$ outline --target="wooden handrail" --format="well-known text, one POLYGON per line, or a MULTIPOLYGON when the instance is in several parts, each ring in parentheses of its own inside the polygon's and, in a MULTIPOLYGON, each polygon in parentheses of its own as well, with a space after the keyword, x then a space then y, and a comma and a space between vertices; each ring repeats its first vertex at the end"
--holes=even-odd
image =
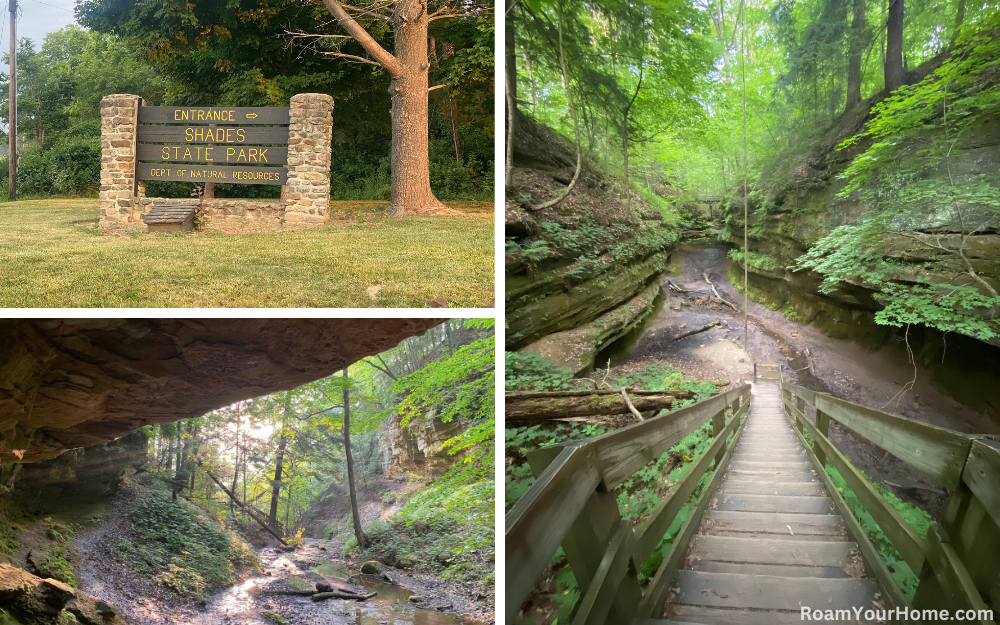
MULTIPOLYGON (((912 607, 923 609, 975 610, 978 619, 966 619, 984 625, 995 622, 981 616, 988 607, 982 596, 989 596, 992 606, 1000 606, 1000 568, 995 553, 1000 543, 1000 445, 980 435, 971 435, 914 421, 900 416, 869 408, 795 385, 781 383, 781 395, 786 415, 800 436, 807 431, 815 446, 807 453, 827 481, 825 465, 828 461, 838 471, 883 532, 920 580, 912 607), (833 444, 828 435, 828 424, 831 419, 941 482, 952 495, 943 524, 932 523, 926 538, 920 536, 833 444), (816 408, 816 424, 806 417, 804 402, 816 408)), ((902 591, 879 559, 874 563, 880 582, 891 596, 903 597, 902 591)), ((871 557, 879 558, 864 535, 858 545, 871 557)))
MULTIPOLYGON (((727 438, 742 425, 750 403, 750 386, 744 385, 675 411, 597 437, 543 448, 527 454, 537 480, 506 515, 506 584, 505 621, 513 623, 522 604, 561 543, 584 596, 573 623, 629 622, 636 612, 641 597, 636 576, 680 509, 686 504, 698 482, 716 460, 716 478, 733 448, 726 445, 727 438), (613 489, 707 422, 712 422, 714 441, 668 497, 635 533, 619 513, 613 489), (734 414, 727 424, 723 415, 730 405, 734 414)), ((671 563, 667 558, 660 569, 671 563)))

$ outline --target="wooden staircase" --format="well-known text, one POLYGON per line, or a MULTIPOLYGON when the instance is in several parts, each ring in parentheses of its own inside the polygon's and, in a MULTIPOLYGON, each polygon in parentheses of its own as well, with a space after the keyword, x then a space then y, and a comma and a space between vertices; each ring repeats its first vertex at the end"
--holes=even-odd
POLYGON ((824 610, 850 610, 851 619, 838 622, 865 622, 854 618, 854 608, 876 609, 879 596, 877 580, 865 578, 865 568, 856 544, 848 540, 843 518, 835 513, 834 506, 783 412, 778 383, 758 381, 753 385, 751 411, 744 432, 719 487, 692 542, 664 611, 669 620, 647 619, 644 624, 678 625, 686 623, 740 625, 779 625, 785 623, 802 623, 801 607, 824 610))

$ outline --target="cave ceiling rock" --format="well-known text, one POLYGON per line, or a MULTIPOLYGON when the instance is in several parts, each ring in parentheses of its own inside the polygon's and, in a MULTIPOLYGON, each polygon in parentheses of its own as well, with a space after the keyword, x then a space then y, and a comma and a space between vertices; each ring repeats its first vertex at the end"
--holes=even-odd
POLYGON ((332 374, 361 359, 390 349, 408 337, 422 334, 444 319, 0 319, 0 462, 33 462, 57 456, 66 450, 90 446, 116 439, 145 425, 194 417, 238 401, 293 388, 332 374))

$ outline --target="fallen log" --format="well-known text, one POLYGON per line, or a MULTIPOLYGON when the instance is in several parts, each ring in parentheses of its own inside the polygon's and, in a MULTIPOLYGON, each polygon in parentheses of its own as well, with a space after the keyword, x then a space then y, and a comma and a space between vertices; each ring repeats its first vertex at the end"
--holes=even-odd
POLYGON ((733 310, 738 312, 737 307, 732 303, 726 300, 720 295, 716 289, 715 285, 711 281, 707 273, 703 271, 703 277, 710 286, 716 298, 720 300, 723 304, 729 307, 733 310))
POLYGON ((703 332, 712 328, 720 324, 722 322, 718 320, 703 326, 699 328, 682 333, 674 337, 675 341, 695 334, 703 332))
POLYGON ((245 511, 254 521, 275 538, 284 546, 289 546, 286 541, 274 528, 270 527, 266 521, 255 514, 256 510, 241 501, 236 494, 230 491, 204 464, 201 460, 196 458, 195 461, 218 487, 233 501, 235 505, 245 511))
POLYGON ((318 593, 314 590, 261 590, 259 594, 266 595, 280 595, 303 596, 311 596, 318 593))
MULTIPOLYGON (((531 422, 555 419, 595 416, 607 416, 632 412, 620 391, 586 391, 572 394, 562 393, 540 393, 506 392, 505 397, 504 416, 505 422, 531 422)), ((637 412, 657 411, 672 406, 675 400, 688 399, 694 395, 688 391, 635 391, 627 389, 633 406, 637 412)))
POLYGON ((373 592, 366 595, 343 592, 324 592, 311 595, 311 600, 317 602, 332 598, 349 599, 363 601, 376 596, 377 592, 373 592))
POLYGON ((686 293, 687 291, 678 286, 670 280, 668 278, 666 281, 667 286, 672 290, 678 293, 686 293))

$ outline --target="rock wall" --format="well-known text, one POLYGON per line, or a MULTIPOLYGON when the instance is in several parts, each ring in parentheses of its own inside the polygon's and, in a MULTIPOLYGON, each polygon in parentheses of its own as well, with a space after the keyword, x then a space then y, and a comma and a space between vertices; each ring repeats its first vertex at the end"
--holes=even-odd
MULTIPOLYGON (((787 268, 817 242, 839 226, 858 223, 867 207, 856 195, 844 198, 838 197, 847 182, 838 177, 856 156, 870 145, 863 141, 843 152, 836 149, 840 141, 859 132, 871 118, 870 109, 875 99, 856 111, 844 115, 827 133, 811 155, 789 172, 771 172, 768 182, 773 188, 763 206, 759 200, 751 198, 749 239, 751 282, 751 296, 773 309, 781 309, 793 320, 817 325, 834 338, 857 339, 876 343, 888 336, 889 330, 874 323, 874 313, 881 308, 870 290, 854 284, 845 284, 831 294, 819 294, 822 276, 808 271, 794 272, 787 268)), ((952 176, 995 175, 1000 168, 1000 119, 986 117, 980 131, 969 135, 957 146, 957 154, 951 161, 952 176)), ((890 256, 906 261, 912 277, 946 280, 958 275, 960 284, 963 267, 946 255, 935 255, 900 244, 890 256)), ((994 227, 986 232, 969 237, 967 255, 976 271, 996 289, 1000 290, 1000 235, 994 227)), ((963 228, 952 213, 944 214, 932 207, 914 207, 909 216, 909 230, 936 233, 946 238, 958 236, 963 228)), ((723 232, 734 246, 742 248, 744 232, 742 202, 740 198, 731 204, 739 208, 726 214, 730 227, 723 232)), ((949 174, 942 169, 932 175, 944 177, 949 174)), ((992 339, 991 344, 1000 347, 1000 339, 992 339)))
POLYGON ((576 186, 567 198, 552 208, 533 209, 567 184, 575 170, 575 148, 554 131, 520 114, 514 142, 514 174, 505 205, 506 256, 505 261, 506 349, 543 353, 557 364, 581 371, 589 366, 598 350, 641 320, 652 309, 679 233, 677 227, 665 223, 662 213, 635 194, 625 195, 620 179, 601 173, 601 167, 587 155, 576 186), (575 332, 586 325, 591 329, 575 332))
POLYGON ((430 415, 419 423, 412 422, 405 427, 401 425, 402 418, 398 415, 394 415, 389 429, 389 462, 385 473, 387 478, 395 478, 411 473, 427 477, 435 477, 444 474, 455 461, 461 458, 462 454, 450 454, 441 447, 445 441, 459 435, 469 427, 469 422, 461 418, 446 423, 430 415))
POLYGON ((0 320, 0 462, 33 462, 55 457, 67 450, 95 445, 124 436, 146 424, 167 422, 196 416, 240 400, 294 387, 330 375, 367 356, 377 354, 440 323, 442 319, 248 319, 162 320, 120 319, 64 319, 0 320))

